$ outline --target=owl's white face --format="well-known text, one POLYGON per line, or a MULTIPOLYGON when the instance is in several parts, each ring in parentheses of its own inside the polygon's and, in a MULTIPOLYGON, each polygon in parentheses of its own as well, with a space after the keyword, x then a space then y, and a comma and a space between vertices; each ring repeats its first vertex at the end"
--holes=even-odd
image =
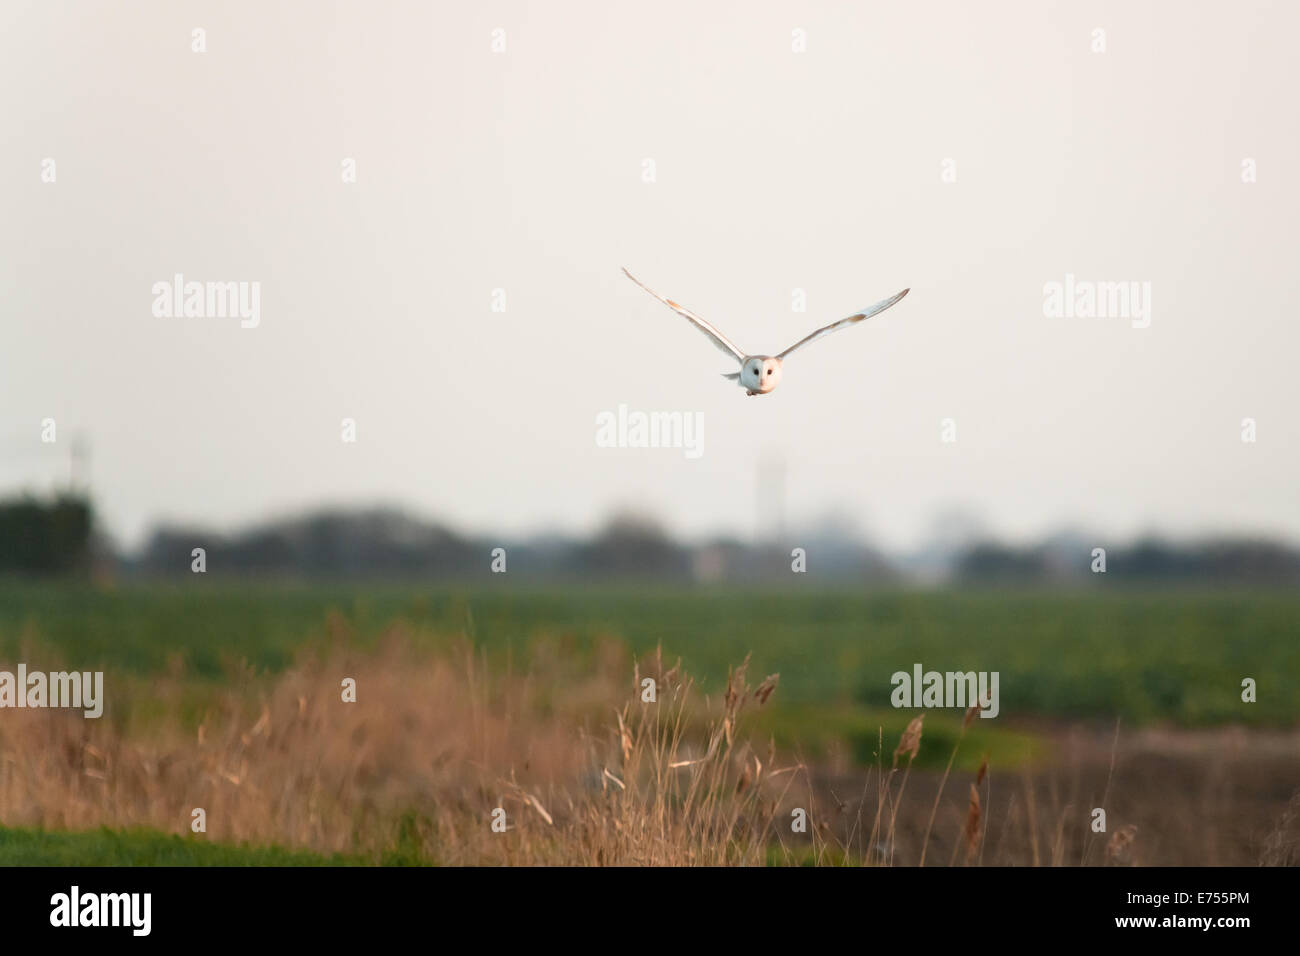
POLYGON ((751 356, 746 359, 742 367, 740 384, 750 390, 764 394, 768 393, 775 389, 781 380, 782 364, 780 359, 763 356, 751 356))

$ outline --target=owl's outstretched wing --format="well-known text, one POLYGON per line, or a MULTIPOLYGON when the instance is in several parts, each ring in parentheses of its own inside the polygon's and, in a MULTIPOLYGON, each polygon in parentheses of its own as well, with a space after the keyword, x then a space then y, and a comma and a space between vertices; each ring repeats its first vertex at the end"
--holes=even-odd
POLYGON ((664 303, 691 322, 709 337, 716 347, 730 355, 742 363, 746 354, 710 323, 679 304, 653 291, 638 280, 624 267, 623 272, 630 279, 647 292, 664 303))
POLYGON ((910 289, 904 289, 903 291, 870 307, 824 327, 814 332, 777 355, 778 359, 783 359, 797 349, 835 331, 861 321, 877 314, 893 306, 909 293, 910 289))

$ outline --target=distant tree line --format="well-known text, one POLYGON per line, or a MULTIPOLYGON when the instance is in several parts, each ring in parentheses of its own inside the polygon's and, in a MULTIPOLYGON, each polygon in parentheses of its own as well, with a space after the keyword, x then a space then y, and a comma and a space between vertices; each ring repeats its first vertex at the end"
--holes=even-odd
MULTIPOLYGON (((96 536, 92 504, 83 497, 63 495, 46 502, 29 497, 0 502, 0 573, 50 576, 87 574, 159 577, 190 574, 200 548, 204 571, 215 576, 448 580, 487 579, 495 569, 507 571, 507 580, 654 580, 668 582, 848 582, 886 584, 915 578, 905 555, 895 562, 832 523, 815 532, 789 535, 789 541, 752 544, 723 536, 694 545, 678 541, 651 517, 630 511, 614 515, 593 535, 583 538, 557 534, 515 539, 469 536, 394 509, 328 510, 267 522, 238 533, 224 534, 210 528, 169 526, 157 529, 137 554, 116 554, 96 536)), ((1220 539, 1185 545, 1147 539, 1099 554, 1087 536, 1072 535, 1020 547, 989 541, 961 546, 950 555, 942 578, 962 584, 1004 586, 1105 583, 1220 582, 1271 586, 1300 584, 1300 551, 1268 540, 1220 539)))
MULTIPOLYGON (((626 512, 613 515, 592 537, 580 538, 557 534, 514 539, 465 536, 439 524, 422 521, 395 510, 382 509, 358 512, 326 512, 272 522, 235 535, 224 535, 209 529, 168 527, 154 532, 138 555, 122 561, 125 572, 154 576, 191 572, 195 548, 201 548, 207 574, 269 574, 294 577, 461 579, 482 578, 502 569, 513 579, 650 579, 668 582, 761 580, 791 573, 790 549, 774 545, 757 547, 724 537, 693 546, 675 540, 659 523, 644 515, 626 512)), ((817 556, 819 578, 885 579, 895 573, 875 551, 855 542, 815 539, 803 545, 817 556)))
POLYGON ((1196 543, 1172 543, 1149 537, 1129 546, 1109 549, 1104 556, 1096 556, 1085 544, 1068 553, 1058 546, 1038 545, 1018 548, 996 543, 980 543, 963 552, 955 566, 955 579, 968 583, 999 584, 1034 584, 1079 582, 1087 579, 1142 583, 1215 582, 1267 585, 1300 584, 1300 552, 1274 541, 1243 539, 1214 539, 1196 543))

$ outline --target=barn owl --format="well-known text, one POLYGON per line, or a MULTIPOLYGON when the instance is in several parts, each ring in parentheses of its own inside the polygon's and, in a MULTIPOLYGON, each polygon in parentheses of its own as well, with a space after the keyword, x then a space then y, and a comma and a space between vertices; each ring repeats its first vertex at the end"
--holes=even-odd
POLYGON ((710 338, 716 346, 739 362, 741 367, 739 372, 724 373, 724 377, 735 381, 746 390, 748 396, 771 393, 781 381, 784 359, 792 352, 824 336, 882 312, 899 302, 910 290, 906 289, 895 295, 847 317, 817 330, 776 355, 747 354, 707 321, 679 304, 651 290, 623 268, 624 274, 643 289, 687 319, 710 338))

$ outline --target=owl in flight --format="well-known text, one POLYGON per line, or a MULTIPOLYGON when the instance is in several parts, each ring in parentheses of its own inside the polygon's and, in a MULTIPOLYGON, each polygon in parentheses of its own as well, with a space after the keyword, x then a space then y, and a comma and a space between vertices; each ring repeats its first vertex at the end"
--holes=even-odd
POLYGON ((747 395, 767 394, 774 390, 781 381, 783 362, 786 357, 797 349, 833 332, 849 326, 882 312, 899 302, 910 290, 906 289, 865 309, 815 331, 775 356, 747 354, 707 321, 679 304, 653 291, 623 269, 625 275, 643 289, 687 319, 708 336, 715 345, 740 363, 740 371, 723 375, 746 389, 747 395))

